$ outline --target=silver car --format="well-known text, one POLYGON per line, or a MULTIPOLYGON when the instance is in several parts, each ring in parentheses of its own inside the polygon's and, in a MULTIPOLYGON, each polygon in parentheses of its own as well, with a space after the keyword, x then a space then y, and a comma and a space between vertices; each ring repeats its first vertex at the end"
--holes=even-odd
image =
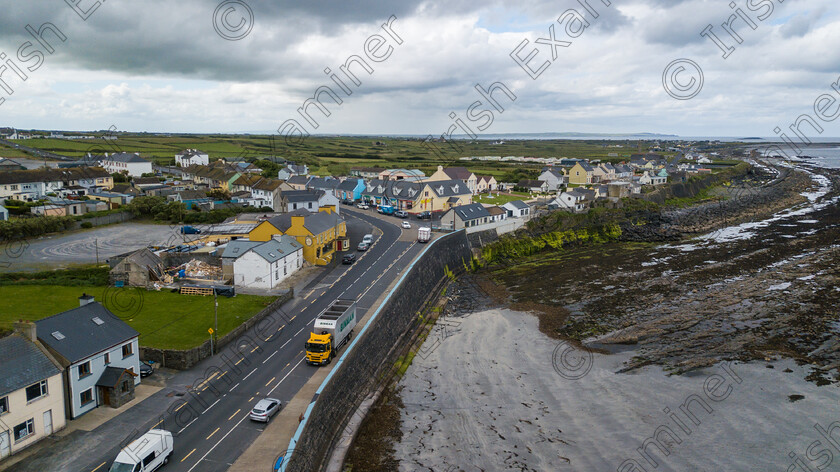
POLYGON ((271 418, 274 415, 279 412, 282 406, 281 401, 273 398, 265 398, 260 400, 251 411, 250 416, 250 420, 257 421, 268 423, 271 418))

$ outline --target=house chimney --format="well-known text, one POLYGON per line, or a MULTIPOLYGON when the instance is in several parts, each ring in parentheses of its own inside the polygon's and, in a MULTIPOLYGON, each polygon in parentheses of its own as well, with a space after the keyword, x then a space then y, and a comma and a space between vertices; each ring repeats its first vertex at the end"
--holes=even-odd
POLYGON ((83 295, 79 297, 79 300, 80 306, 84 306, 88 304, 93 303, 95 300, 93 296, 83 293, 83 295))
POLYGON ((14 324, 14 330, 20 333, 32 342, 36 342, 37 338, 36 326, 35 323, 28 321, 20 320, 14 324))

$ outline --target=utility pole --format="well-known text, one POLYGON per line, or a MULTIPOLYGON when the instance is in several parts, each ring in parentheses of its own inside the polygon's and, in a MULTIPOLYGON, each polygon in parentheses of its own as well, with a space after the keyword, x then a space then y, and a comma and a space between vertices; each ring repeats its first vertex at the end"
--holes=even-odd
POLYGON ((214 332, 213 336, 217 338, 218 326, 218 309, 217 292, 215 287, 213 288, 214 298, 214 332))
POLYGON ((98 238, 95 238, 95 244, 96 262, 97 267, 99 264, 98 245, 98 238))

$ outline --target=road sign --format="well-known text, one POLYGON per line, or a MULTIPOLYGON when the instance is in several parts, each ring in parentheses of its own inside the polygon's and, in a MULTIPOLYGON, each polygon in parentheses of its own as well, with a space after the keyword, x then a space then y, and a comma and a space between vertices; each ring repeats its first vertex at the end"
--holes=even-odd
POLYGON ((209 328, 208 331, 209 334, 213 334, 214 332, 213 328, 209 328))

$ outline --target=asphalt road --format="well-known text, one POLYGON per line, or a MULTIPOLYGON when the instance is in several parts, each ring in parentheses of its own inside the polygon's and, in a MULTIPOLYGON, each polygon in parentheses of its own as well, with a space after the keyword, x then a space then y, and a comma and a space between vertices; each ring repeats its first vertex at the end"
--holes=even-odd
MULTIPOLYGON (((154 427, 166 429, 174 434, 175 452, 165 470, 169 472, 224 472, 250 445, 264 429, 265 424, 252 422, 247 418, 251 408, 260 398, 268 396, 281 400, 285 405, 319 368, 305 364, 303 347, 315 318, 337 298, 356 298, 360 318, 423 247, 402 234, 416 231, 416 225, 410 230, 401 230, 395 217, 392 223, 359 210, 347 210, 343 207, 353 248, 372 225, 382 230, 375 238, 375 244, 352 265, 337 265, 279 312, 260 325, 259 335, 227 346, 221 353, 204 361, 190 371, 179 373, 169 381, 165 389, 91 432, 73 433, 46 451, 42 451, 8 470, 15 472, 51 470, 85 471, 107 471, 121 447, 138 435, 154 427)), ((282 453, 286 445, 277 444, 277 454, 282 453)))

